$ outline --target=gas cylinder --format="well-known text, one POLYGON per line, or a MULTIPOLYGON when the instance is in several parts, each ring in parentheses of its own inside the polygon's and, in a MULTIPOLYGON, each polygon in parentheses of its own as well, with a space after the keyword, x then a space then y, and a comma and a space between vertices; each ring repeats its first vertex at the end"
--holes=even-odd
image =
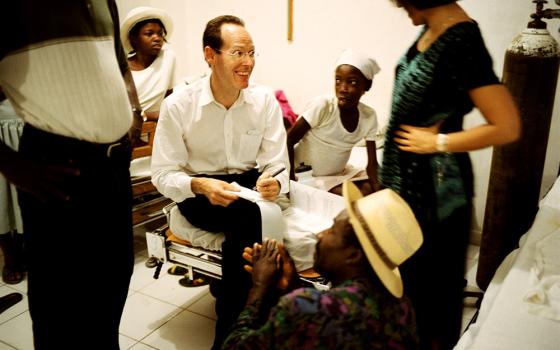
POLYGON ((478 267, 476 280, 479 288, 486 289, 496 269, 508 253, 517 247, 519 237, 529 229, 536 215, 547 147, 558 74, 560 52, 558 44, 548 31, 543 21, 530 22, 528 28, 516 36, 506 51, 503 73, 503 82, 511 93, 519 109, 522 123, 522 136, 518 142, 503 146, 494 147, 483 227, 478 267))

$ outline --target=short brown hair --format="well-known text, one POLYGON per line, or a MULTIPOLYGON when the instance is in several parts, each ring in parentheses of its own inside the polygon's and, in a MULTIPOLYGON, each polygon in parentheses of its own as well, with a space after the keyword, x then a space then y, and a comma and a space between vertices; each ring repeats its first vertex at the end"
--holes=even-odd
POLYGON ((221 28, 223 24, 229 23, 238 25, 244 27, 245 25, 244 21, 237 17, 232 15, 222 15, 210 20, 207 24, 203 34, 203 49, 207 46, 215 50, 221 49, 223 42, 221 35, 221 28))

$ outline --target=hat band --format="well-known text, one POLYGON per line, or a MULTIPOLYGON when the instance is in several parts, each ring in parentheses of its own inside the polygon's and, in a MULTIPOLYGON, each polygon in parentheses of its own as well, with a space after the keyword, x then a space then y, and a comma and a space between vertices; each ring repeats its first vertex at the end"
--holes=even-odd
POLYGON ((362 214, 358 206, 356 201, 351 203, 353 209, 360 224, 364 230, 368 239, 379 256, 384 263, 391 269, 396 269, 397 265, 391 261, 387 255, 381 247, 378 242, 373 235, 362 214))

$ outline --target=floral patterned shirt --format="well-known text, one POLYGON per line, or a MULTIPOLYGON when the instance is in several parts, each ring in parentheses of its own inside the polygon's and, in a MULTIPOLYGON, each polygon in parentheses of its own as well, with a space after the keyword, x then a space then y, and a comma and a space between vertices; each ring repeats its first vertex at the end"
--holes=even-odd
POLYGON ((260 311, 262 304, 260 300, 247 306, 239 317, 222 349, 403 349, 414 349, 418 347, 414 314, 409 300, 405 297, 398 299, 394 297, 381 285, 377 285, 374 291, 359 282, 348 280, 326 292, 310 288, 300 288, 282 297, 276 306, 271 311, 267 318, 262 316, 260 311))

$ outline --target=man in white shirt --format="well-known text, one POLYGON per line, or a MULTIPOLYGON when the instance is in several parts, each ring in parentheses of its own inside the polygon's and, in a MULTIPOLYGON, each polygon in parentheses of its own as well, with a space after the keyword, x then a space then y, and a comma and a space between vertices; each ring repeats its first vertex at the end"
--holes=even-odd
POLYGON ((274 178, 269 174, 288 166, 285 130, 283 124, 281 110, 271 89, 248 83, 255 64, 255 48, 250 35, 245 28, 242 20, 234 16, 220 16, 208 22, 203 35, 204 56, 211 69, 211 75, 170 95, 162 104, 152 155, 152 182, 161 193, 177 202, 181 212, 191 224, 211 232, 225 232, 226 239, 222 246, 222 287, 217 290, 217 310, 216 336, 213 348, 220 347, 228 327, 234 322, 244 305, 251 282, 250 276, 243 270, 242 252, 244 247, 261 241, 261 223, 260 212, 256 204, 245 200, 232 193, 238 191, 231 181, 250 188, 256 185, 263 198, 272 201, 289 190, 289 173, 286 169, 274 178))

